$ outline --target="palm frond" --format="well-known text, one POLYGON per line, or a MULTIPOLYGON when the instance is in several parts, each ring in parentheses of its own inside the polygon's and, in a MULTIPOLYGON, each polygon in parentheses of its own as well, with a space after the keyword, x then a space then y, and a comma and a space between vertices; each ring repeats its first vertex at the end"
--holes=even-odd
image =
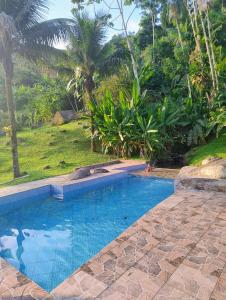
POLYGON ((74 24, 72 27, 72 33, 70 41, 70 48, 72 52, 79 61, 87 61, 85 62, 92 66, 92 62, 97 60, 102 50, 106 35, 105 19, 103 15, 96 15, 95 18, 90 18, 86 12, 79 13, 77 11, 74 15, 74 24), (86 59, 89 58, 89 61, 86 59))
POLYGON ((25 42, 31 45, 34 44, 45 45, 52 46, 53 44, 58 42, 62 40, 66 40, 69 34, 71 27, 72 20, 68 19, 55 19, 51 20, 45 21, 41 23, 38 23, 30 28, 23 32, 23 37, 25 42))
POLYGON ((118 49, 112 53, 109 53, 105 60, 100 61, 99 67, 100 73, 103 69, 103 73, 105 73, 110 74, 115 72, 124 62, 125 65, 128 61, 130 57, 130 53, 127 49, 121 48, 123 49, 118 49))
POLYGON ((36 62, 36 61, 41 60, 46 61, 49 65, 49 59, 53 57, 54 56, 60 57, 63 59, 67 58, 67 56, 64 50, 61 50, 48 45, 35 43, 29 44, 30 43, 26 43, 22 45, 17 49, 17 53, 23 57, 36 62))
POLYGON ((21 1, 20 1, 22 6, 20 10, 17 11, 17 14, 15 18, 15 23, 18 28, 22 30, 20 31, 26 30, 30 28, 45 18, 48 12, 48 7, 47 5, 48 1, 42 0, 23 0, 21 1))
POLYGON ((14 20, 18 31, 22 31, 32 27, 35 24, 39 22, 45 18, 48 11, 48 0, 0 0, 0 11, 4 11, 6 14, 11 16, 14 20))

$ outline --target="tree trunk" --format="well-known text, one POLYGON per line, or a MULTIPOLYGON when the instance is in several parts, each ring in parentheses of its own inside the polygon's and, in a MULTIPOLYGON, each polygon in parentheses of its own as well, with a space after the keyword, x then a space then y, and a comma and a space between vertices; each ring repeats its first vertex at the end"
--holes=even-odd
POLYGON ((209 17, 208 10, 207 11, 206 15, 207 19, 207 23, 209 39, 210 47, 212 58, 214 72, 216 85, 216 90, 219 91, 219 84, 217 68, 215 53, 214 54, 213 40, 211 32, 211 25, 209 17))
MULTIPOLYGON (((177 18, 176 21, 176 28, 177 26, 178 35, 179 39, 183 54, 184 54, 184 48, 183 44, 182 37, 180 29, 177 18)), ((188 72, 185 73, 187 73, 186 75, 187 79, 188 93, 190 98, 192 97, 192 93, 190 79, 189 77, 188 70, 185 70, 188 72)), ((185 68, 187 69, 187 67, 185 68)))
MULTIPOLYGON (((91 103, 95 102, 93 101, 94 97, 93 98, 93 93, 92 93, 95 86, 94 82, 93 81, 93 77, 92 75, 88 75, 86 79, 86 91, 87 91, 90 103, 91 103)), ((94 116, 92 111, 91 114, 91 150, 92 152, 96 152, 96 144, 94 138, 95 131, 94 116)))
MULTIPOLYGON (((189 4, 187 0, 187 5, 186 5, 188 13, 192 28, 193 34, 195 41, 196 45, 196 49, 197 49, 200 55, 200 61, 203 66, 203 63, 202 50, 201 45, 201 40, 198 26, 197 26, 196 22, 197 20, 195 15, 195 20, 193 20, 193 17, 191 11, 189 7, 189 4)), ((196 14, 195 7, 194 9, 194 15, 196 14)), ((193 6, 195 5, 193 0, 193 6)))
POLYGON ((127 26, 125 19, 122 4, 123 6, 122 2, 123 1, 119 2, 121 0, 117 0, 117 3, 120 14, 122 21, 122 23, 126 39, 129 52, 130 52, 130 54, 132 65, 134 76, 137 82, 138 90, 139 95, 140 93, 140 83, 138 73, 138 69, 136 61, 134 57, 133 49, 128 35, 127 26))
POLYGON ((183 41, 182 40, 181 32, 179 26, 177 18, 176 20, 176 26, 177 30, 180 43, 181 47, 184 53, 183 41))
POLYGON ((203 32, 206 46, 207 53, 209 61, 210 68, 212 81, 213 89, 215 93, 216 90, 216 83, 215 79, 213 63, 212 61, 210 49, 208 38, 205 26, 203 18, 202 13, 199 8, 199 12, 202 28, 203 32))
POLYGON ((91 150, 92 152, 96 152, 96 144, 94 138, 95 131, 94 120, 94 116, 92 112, 91 113, 91 150))
POLYGON ((19 178, 20 176, 20 171, 18 155, 18 151, 17 132, 16 128, 15 109, 14 102, 13 100, 12 85, 13 65, 11 59, 8 59, 8 61, 4 63, 5 79, 5 84, 6 96, 8 111, 10 124, 11 126, 11 135, 10 133, 11 139, 11 144, 13 163, 13 170, 14 178, 19 178))
POLYGON ((151 14, 152 28, 152 32, 153 38, 152 36, 153 50, 153 64, 155 61, 155 48, 154 50, 155 44, 155 18, 153 10, 151 8, 151 14))
POLYGON ((197 11, 197 7, 195 1, 196 0, 192 0, 194 1, 191 3, 193 3, 194 15, 194 25, 196 29, 196 30, 197 37, 196 35, 197 42, 197 46, 199 50, 200 48, 200 58, 203 65, 202 47, 201 49, 201 39, 200 32, 198 24, 197 11))

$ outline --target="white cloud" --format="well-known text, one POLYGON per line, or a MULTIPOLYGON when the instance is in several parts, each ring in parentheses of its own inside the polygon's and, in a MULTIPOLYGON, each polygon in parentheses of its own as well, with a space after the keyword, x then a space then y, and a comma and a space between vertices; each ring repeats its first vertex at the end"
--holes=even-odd
POLYGON ((132 20, 131 19, 128 23, 128 32, 133 32, 131 33, 136 32, 134 33, 138 32, 138 31, 140 27, 139 26, 139 22, 132 20))

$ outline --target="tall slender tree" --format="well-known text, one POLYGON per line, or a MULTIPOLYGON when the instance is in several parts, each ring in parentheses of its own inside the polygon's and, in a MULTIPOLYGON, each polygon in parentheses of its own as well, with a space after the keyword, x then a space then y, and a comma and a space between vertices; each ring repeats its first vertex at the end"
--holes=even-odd
POLYGON ((196 7, 193 5, 195 5, 194 0, 186 0, 185 2, 185 6, 188 12, 189 19, 191 24, 193 35, 196 45, 196 50, 197 50, 199 54, 200 62, 203 64, 202 50, 201 45, 201 40, 200 31, 198 25, 196 7))
POLYGON ((210 48, 212 59, 214 73, 216 85, 216 90, 219 91, 219 82, 218 78, 217 65, 215 53, 214 48, 214 44, 212 32, 212 27, 211 22, 209 16, 209 5, 211 4, 209 1, 209 4, 206 9, 206 16, 208 32, 210 48))
POLYGON ((206 28, 204 19, 202 13, 202 9, 200 5, 198 9, 198 10, 201 22, 201 24, 205 41, 206 49, 209 61, 209 63, 211 74, 213 89, 215 92, 216 88, 216 82, 215 80, 214 69, 211 54, 210 46, 209 44, 207 32, 207 28, 206 28))
POLYGON ((151 21, 152 37, 152 44, 153 50, 152 57, 152 61, 155 62, 155 51, 156 33, 156 27, 158 20, 159 8, 160 10, 161 5, 161 1, 155 0, 135 0, 134 2, 140 7, 145 15, 149 16, 151 21))
MULTIPOLYGON (((74 24, 72 28, 72 32, 70 38, 69 50, 70 56, 74 62, 76 67, 80 72, 80 76, 83 76, 84 89, 87 93, 90 104, 95 104, 95 98, 93 94, 95 87, 94 77, 95 73, 103 74, 110 65, 113 70, 127 57, 129 53, 120 49, 112 50, 108 43, 105 43, 106 35, 106 16, 102 15, 97 15, 92 19, 85 11, 79 12, 74 10, 74 24)), ((93 115, 91 115, 91 150, 96 152, 96 146, 94 137, 95 131, 93 119, 93 115)))
POLYGON ((11 143, 12 147, 13 169, 14 178, 18 178, 21 174, 20 171, 18 154, 17 131, 15 113, 15 107, 12 90, 14 69, 13 64, 13 58, 15 54, 24 56, 29 59, 37 59, 37 57, 44 57, 54 52, 53 44, 61 39, 65 39, 70 28, 69 24, 70 20, 66 19, 57 19, 45 21, 45 15, 48 11, 47 0, 9 0, 11 1, 0 0, 0 61, 3 65, 5 76, 5 81, 6 99, 8 108, 9 118, 11 129, 11 143))
MULTIPOLYGON (((179 21, 183 16, 183 15, 185 12, 185 7, 183 1, 179 0, 172 0, 170 1, 169 2, 169 8, 170 18, 175 21, 177 31, 180 44, 183 54, 184 55, 185 55, 184 44, 182 38, 181 29, 180 31, 179 21)), ((188 71, 188 68, 186 68, 187 73, 186 75, 187 79, 188 93, 190 98, 192 97, 192 93, 191 84, 188 71)))

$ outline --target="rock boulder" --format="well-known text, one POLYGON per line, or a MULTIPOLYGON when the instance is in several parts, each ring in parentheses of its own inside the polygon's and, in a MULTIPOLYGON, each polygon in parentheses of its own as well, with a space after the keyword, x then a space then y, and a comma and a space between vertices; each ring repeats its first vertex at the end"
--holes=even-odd
POLYGON ((210 162, 200 167, 186 167, 182 168, 179 174, 179 176, 186 176, 201 177, 215 179, 226 179, 226 159, 218 159, 216 160, 210 161, 210 162))
POLYGON ((216 157, 210 157, 208 158, 203 160, 202 162, 202 166, 204 166, 215 161, 217 161, 221 159, 222 158, 216 157))
POLYGON ((226 179, 226 159, 218 159, 212 161, 200 168, 200 175, 210 178, 217 179, 226 179))
POLYGON ((106 169, 102 168, 95 168, 97 169, 93 169, 92 173, 95 174, 108 173, 110 172, 106 169))
POLYGON ((213 160, 206 164, 205 164, 200 167, 186 167, 182 168, 180 172, 175 181, 175 189, 194 189, 214 191, 222 192, 226 192, 226 159, 216 159, 218 160, 213 160))
POLYGON ((71 174, 69 175, 69 179, 72 180, 76 180, 81 179, 87 177, 91 175, 90 170, 90 168, 81 168, 76 170, 71 174))

